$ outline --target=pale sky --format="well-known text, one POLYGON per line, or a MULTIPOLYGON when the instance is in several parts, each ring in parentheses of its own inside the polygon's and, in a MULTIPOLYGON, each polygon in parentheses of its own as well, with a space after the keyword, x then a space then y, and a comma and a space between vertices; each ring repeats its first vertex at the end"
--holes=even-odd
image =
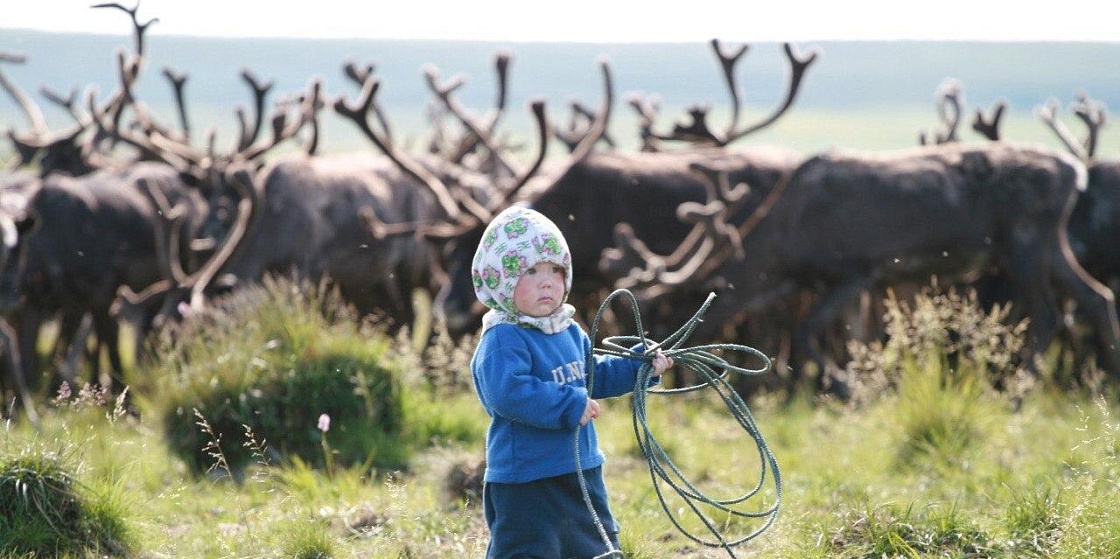
MULTIPOLYGON (((1039 40, 1120 41, 1120 3, 1113 0, 1057 0, 1052 3, 1026 0, 702 0, 556 0, 542 3, 531 0, 437 0, 142 0, 118 0, 126 7, 138 6, 141 21, 160 18, 149 30, 154 35, 261 36, 512 41, 619 42, 697 42, 717 38, 728 41, 790 41, 858 39, 889 40, 907 39, 1016 41, 1039 40)), ((128 35, 131 31, 119 10, 89 8, 100 0, 7 0, 0 21, 0 49, 5 27, 128 35)))

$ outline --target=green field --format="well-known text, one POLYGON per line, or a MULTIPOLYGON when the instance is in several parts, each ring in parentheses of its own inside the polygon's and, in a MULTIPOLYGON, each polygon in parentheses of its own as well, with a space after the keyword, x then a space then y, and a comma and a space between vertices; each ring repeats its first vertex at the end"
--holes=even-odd
MULTIPOLYGON (((317 315, 282 284, 247 310, 233 305, 227 319, 195 331, 195 338, 130 373, 139 418, 85 392, 40 402, 41 423, 5 422, 0 456, 0 557, 413 558, 482 558, 487 534, 471 475, 481 459, 486 420, 472 393, 465 366, 471 343, 417 354, 407 337, 387 339, 341 315, 317 315), (364 458, 350 456, 354 443, 384 426, 338 415, 327 431, 315 423, 327 384, 361 369, 371 359, 392 371, 403 403, 398 447, 380 447, 364 458), (50 513, 50 485, 36 485, 27 472, 68 472, 74 502, 85 502, 88 514, 49 516, 56 521, 30 531, 36 517, 50 513), (51 549, 50 532, 76 517, 84 519, 76 546, 63 553, 26 551, 51 549), (270 395, 269 375, 284 379, 319 378, 290 400, 270 395), (205 463, 191 466, 167 433, 194 433, 205 463), (307 417, 305 426, 274 431, 278 408, 307 417), (313 442, 300 453, 279 453, 301 439, 313 442), (339 374, 323 376, 322 362, 337 363, 339 374), (18 508, 30 499, 46 506, 18 508), (394 467, 375 466, 389 455, 394 467), (242 423, 229 423, 231 409, 242 423)), ((897 323, 931 326, 913 337, 893 335, 885 348, 860 353, 860 396, 848 403, 810 395, 755 394, 749 401, 758 428, 777 460, 782 482, 778 520, 758 538, 727 551, 697 544, 672 525, 660 502, 633 431, 630 397, 606 401, 598 424, 608 460, 605 471, 627 558, 878 558, 885 557, 1096 558, 1120 555, 1120 525, 1115 514, 1120 458, 1120 424, 1114 381, 1090 374, 1062 377, 1059 356, 1050 356, 1041 378, 1018 375, 1001 360, 1015 348, 1013 329, 1000 326, 997 315, 977 315, 966 299, 932 298, 897 323), (977 334, 950 367, 941 333, 966 330, 977 334), (950 304, 960 320, 924 314, 950 304)), ((735 497, 758 482, 757 446, 713 393, 649 397, 644 423, 685 477, 712 498, 735 497)), ((714 532, 731 540, 759 528, 758 522, 714 515, 714 532)), ((665 501, 688 532, 710 542, 715 538, 675 497, 665 501)), ((736 508, 751 511, 775 504, 776 488, 768 476, 759 495, 736 508)))

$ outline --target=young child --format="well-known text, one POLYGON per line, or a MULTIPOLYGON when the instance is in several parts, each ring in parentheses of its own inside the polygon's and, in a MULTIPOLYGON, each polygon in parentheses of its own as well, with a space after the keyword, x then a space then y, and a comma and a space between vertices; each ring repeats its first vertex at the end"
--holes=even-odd
MULTIPOLYGON (((617 551, 619 526, 610 512, 601 466, 606 458, 599 448, 593 421, 600 413, 599 404, 588 395, 603 399, 632 392, 642 360, 610 356, 594 356, 594 386, 587 387, 588 362, 593 344, 586 333, 573 319, 575 309, 565 302, 572 284, 571 256, 566 241, 555 224, 537 211, 515 205, 496 216, 487 228, 471 264, 476 296, 491 310, 483 317, 483 333, 470 365, 480 401, 491 418, 487 436, 483 502, 490 536, 487 559, 558 559, 599 557, 608 551, 596 522, 596 515, 617 551), (575 429, 579 428, 579 463, 596 513, 593 517, 585 503, 577 473, 575 429)), ((652 360, 654 384, 673 361, 658 351, 652 360)))

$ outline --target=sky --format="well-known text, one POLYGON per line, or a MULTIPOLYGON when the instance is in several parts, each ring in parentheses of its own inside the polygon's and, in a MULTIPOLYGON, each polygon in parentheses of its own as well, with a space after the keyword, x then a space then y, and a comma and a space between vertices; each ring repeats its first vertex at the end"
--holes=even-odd
MULTIPOLYGON (((1024 40, 1120 41, 1120 3, 1113 0, 927 0, 916 2, 905 0, 563 0, 542 3, 531 0, 460 0, 454 1, 382 0, 118 0, 125 8, 137 7, 140 20, 159 19, 148 32, 160 35, 399 39, 433 39, 530 42, 701 42, 716 38, 727 41, 886 40, 912 39, 1017 41, 1024 40)), ((127 35, 132 30, 123 25, 119 11, 89 8, 100 0, 8 0, 0 21, 0 49, 4 28, 15 28, 127 35)))

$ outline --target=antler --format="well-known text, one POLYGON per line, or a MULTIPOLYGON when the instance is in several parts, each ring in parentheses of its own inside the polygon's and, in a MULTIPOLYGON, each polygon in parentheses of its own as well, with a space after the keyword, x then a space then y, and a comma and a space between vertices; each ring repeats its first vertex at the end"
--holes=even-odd
POLYGON ((745 136, 771 125, 790 109, 799 91, 808 67, 816 60, 818 54, 815 50, 802 58, 791 43, 784 43, 783 48, 791 69, 785 99, 772 113, 753 124, 739 126, 742 97, 734 76, 734 66, 746 53, 749 48, 745 45, 732 52, 725 51, 718 39, 712 39, 711 44, 720 64, 732 98, 732 119, 724 133, 718 134, 710 130, 706 120, 710 107, 694 107, 688 110, 692 122, 684 125, 675 125, 673 133, 669 135, 658 135, 659 139, 681 141, 699 144, 725 146, 745 136))
POLYGON ((638 113, 639 121, 639 135, 642 142, 640 152, 659 152, 664 150, 661 140, 652 130, 653 124, 660 110, 659 97, 644 98, 636 94, 628 96, 628 103, 638 113))
POLYGON ((1090 158, 1095 157, 1098 142, 1100 129, 1107 124, 1107 109, 1103 103, 1090 99, 1086 93, 1079 93, 1079 100, 1069 107, 1079 119, 1086 125, 1088 132, 1083 144, 1087 154, 1090 158))
POLYGON ((372 75, 367 75, 358 99, 351 105, 343 98, 337 99, 334 104, 334 110, 344 117, 354 122, 365 135, 388 157, 404 171, 429 188, 435 195, 438 202, 450 220, 457 221, 461 219, 461 210, 455 199, 443 183, 419 164, 410 158, 395 146, 385 128, 379 133, 370 125, 369 114, 372 110, 381 115, 375 99, 377 92, 380 87, 380 81, 372 75))
POLYGON ((241 72, 241 77, 252 89, 254 100, 254 118, 251 126, 246 123, 245 112, 242 107, 237 107, 236 114, 239 125, 239 132, 237 146, 239 151, 244 151, 256 141, 263 126, 264 109, 267 95, 274 85, 272 81, 262 83, 250 70, 246 69, 241 72))
POLYGON ((1007 107, 1007 101, 1000 100, 992 107, 992 115, 990 119, 986 119, 981 109, 976 110, 974 121, 972 125, 973 130, 979 133, 991 141, 1000 141, 1000 129, 1001 121, 1007 107))
POLYGON ((182 132, 183 141, 189 143, 191 138, 191 127, 185 100, 185 85, 188 78, 187 74, 176 72, 170 68, 165 67, 162 72, 165 78, 171 83, 175 99, 182 132))
MULTIPOLYGON (((552 169, 551 177, 563 176, 572 167, 588 156, 600 139, 604 138, 611 115, 614 98, 613 81, 608 60, 604 57, 599 60, 599 64, 603 80, 603 94, 600 107, 596 112, 597 116, 580 142, 571 152, 563 165, 552 169)), ((516 188, 523 186, 532 178, 546 180, 539 177, 534 177, 532 173, 527 173, 525 179, 516 188)), ((499 209, 504 209, 513 198, 508 194, 499 209)), ((542 157, 538 158, 534 166, 533 173, 543 161, 543 152, 542 157)), ((542 137, 542 141, 547 141, 547 135, 542 137)))
POLYGON ((118 3, 112 2, 108 3, 102 3, 91 5, 90 8, 115 8, 123 11, 129 14, 134 27, 135 50, 139 57, 144 51, 144 35, 149 26, 159 21, 158 18, 153 18, 144 23, 140 23, 137 17, 137 13, 139 5, 133 8, 127 8, 118 3))
MULTIPOLYGON (((299 110, 296 118, 289 122, 287 111, 280 109, 272 118, 272 134, 270 140, 258 146, 249 145, 236 152, 234 159, 240 161, 247 161, 256 159, 279 144, 293 137, 308 123, 315 121, 319 110, 325 105, 322 96, 322 81, 314 78, 309 85, 308 92, 299 98, 299 110)), ((255 141, 256 133, 251 140, 255 141)))
POLYGON ((1071 109, 1086 125, 1088 129, 1086 137, 1083 141, 1079 141, 1072 132, 1059 118, 1057 114, 1059 103, 1056 99, 1051 99, 1045 104, 1036 108, 1036 113, 1051 129, 1070 152, 1083 161, 1090 161, 1094 156, 1100 129, 1106 123, 1107 117, 1103 105, 1090 100, 1085 94, 1081 94, 1079 102, 1071 105, 1071 109))
MULTIPOLYGON (((0 70, 0 87, 3 87, 23 110, 36 135, 43 136, 48 135, 50 131, 45 118, 41 110, 20 88, 10 81, 4 72, 0 70)), ((0 52, 0 62, 7 63, 22 64, 26 62, 26 56, 0 52)))
POLYGON ((652 284, 671 273, 679 275, 681 270, 694 270, 716 250, 722 247, 730 247, 737 257, 743 257, 740 233, 726 220, 730 213, 749 191, 749 185, 743 183, 731 188, 728 173, 699 163, 691 163, 690 170, 705 180, 706 202, 685 202, 678 205, 677 216, 683 222, 692 223, 693 227, 671 255, 652 257, 653 253, 633 234, 632 228, 620 228, 616 226, 615 248, 603 250, 599 265, 601 271, 618 274, 626 270, 628 276, 617 281, 617 287, 630 289, 652 284), (635 255, 652 264, 645 269, 635 272, 633 262, 635 255))
MULTIPOLYGON (((557 129, 554 133, 556 137, 566 145, 570 152, 574 151, 590 131, 595 119, 596 113, 578 101, 570 102, 572 117, 566 130, 557 129)), ((614 148, 616 144, 608 132, 603 132, 602 139, 610 148, 614 148)))
MULTIPOLYGON (((131 91, 131 86, 134 85, 145 58, 145 40, 144 36, 149 26, 159 21, 158 18, 153 18, 142 24, 137 17, 138 5, 133 8, 127 8, 117 2, 93 4, 90 8, 114 8, 125 12, 129 15, 133 25, 135 45, 135 54, 130 62, 118 64, 119 68, 129 70, 129 75, 121 75, 122 85, 119 96, 115 96, 106 107, 106 111, 112 110, 113 115, 112 120, 114 127, 118 125, 124 110, 129 104, 134 102, 131 91)), ((124 57, 123 53, 119 53, 118 57, 124 57)))
POLYGON ((498 77, 498 93, 494 107, 483 119, 477 119, 469 115, 466 109, 451 95, 466 82, 461 75, 455 75, 444 84, 440 84, 438 69, 430 63, 423 68, 427 85, 440 101, 442 105, 466 127, 469 133, 456 142, 456 146, 447 156, 447 160, 457 164, 480 143, 486 148, 495 162, 510 176, 522 173, 502 156, 505 150, 498 147, 492 136, 505 110, 508 88, 508 70, 513 56, 507 52, 500 52, 495 58, 495 71, 498 77))
POLYGON ((179 255, 179 244, 185 212, 179 205, 171 207, 161 190, 146 179, 138 178, 138 185, 149 199, 160 218, 155 229, 157 256, 160 260, 162 279, 137 293, 125 285, 120 287, 111 312, 115 315, 135 316, 144 310, 159 306, 154 324, 158 325, 181 316, 180 304, 186 304, 189 312, 195 312, 203 309, 205 290, 236 251, 257 219, 259 204, 259 195, 247 170, 240 167, 234 170, 227 170, 227 179, 237 192, 239 199, 236 219, 221 244, 198 269, 190 273, 183 271, 179 255))
MULTIPOLYGON (((704 283, 731 256, 745 258, 741 242, 769 213, 771 209, 780 198, 789 182, 790 175, 786 174, 760 204, 742 224, 731 228, 718 212, 697 212, 698 220, 685 242, 695 247, 685 261, 661 268, 661 263, 656 260, 644 270, 632 271, 629 276, 619 281, 618 286, 631 285, 639 299, 645 301, 653 300, 683 285, 704 283), (694 235, 700 235, 699 245, 694 235)), ((728 183, 727 171, 708 168, 694 163, 691 168, 706 180, 713 189, 723 190, 719 185, 728 183)))
MULTIPOLYGON (((31 100, 20 88, 10 81, 4 72, 0 69, 0 87, 3 87, 22 109, 33 129, 30 134, 18 134, 10 129, 7 134, 19 152, 18 164, 26 164, 31 162, 40 148, 45 144, 44 140, 50 135, 50 130, 40 107, 31 100)), ((8 63, 23 64, 26 60, 26 56, 0 52, 0 63, 8 63)))
MULTIPOLYGON (((963 97, 963 88, 960 81, 954 78, 947 78, 939 87, 935 94, 935 103, 938 111, 938 115, 945 128, 944 132, 935 133, 931 142, 937 145, 958 141, 957 133, 962 115, 962 108, 965 104, 963 97)), ((925 132, 920 132, 919 137, 919 145, 926 145, 930 142, 925 132)))
POLYGON ((599 263, 599 269, 610 277, 622 278, 616 285, 620 288, 628 288, 651 283, 670 266, 666 258, 653 252, 636 234, 630 223, 618 223, 613 230, 614 246, 603 250, 599 263))

